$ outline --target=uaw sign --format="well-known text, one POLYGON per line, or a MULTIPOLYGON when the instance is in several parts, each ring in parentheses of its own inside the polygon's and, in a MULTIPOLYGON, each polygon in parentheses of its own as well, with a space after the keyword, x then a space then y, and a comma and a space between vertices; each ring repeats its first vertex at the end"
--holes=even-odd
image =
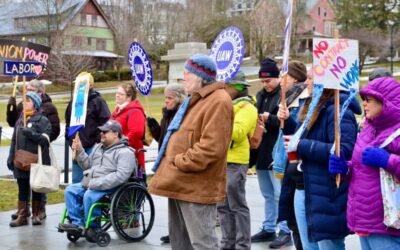
POLYGON ((137 42, 133 42, 130 46, 128 53, 128 62, 133 79, 137 88, 141 94, 145 96, 149 94, 152 86, 152 71, 151 64, 146 53, 141 44, 137 42))
POLYGON ((21 76, 36 77, 40 75, 43 70, 43 64, 38 62, 20 62, 8 61, 4 61, 3 74, 3 75, 8 76, 21 76))
MULTIPOLYGON (((20 62, 37 62, 43 66, 41 73, 42 73, 44 68, 47 64, 49 58, 50 48, 46 46, 25 41, 19 41, 3 39, 0 39, 0 67, 2 67, 1 72, 10 72, 9 70, 13 68, 13 67, 6 69, 4 67, 6 65, 11 66, 11 64, 6 64, 5 61, 20 62)), ((39 68, 31 65, 33 68, 37 68, 33 72, 38 72, 39 68)), ((25 65, 24 65, 24 69, 30 67, 25 65)), ((17 68, 22 67, 20 63, 17 68)), ((22 70, 26 73, 28 71, 22 70)), ((19 73, 18 73, 18 75, 24 75, 19 73)), ((17 71, 14 70, 15 74, 17 71)), ((18 72, 21 72, 20 69, 18 72)), ((17 66, 16 64, 13 65, 17 66)))
POLYGON ((244 55, 244 40, 243 36, 241 32, 238 28, 232 26, 223 30, 218 36, 214 42, 211 48, 209 55, 216 62, 217 66, 217 80, 220 81, 229 82, 235 75, 239 69, 244 55))
POLYGON ((359 88, 359 59, 358 42, 357 40, 341 39, 329 39, 313 38, 313 74, 315 83, 323 84, 325 88, 344 90, 357 89, 359 88))

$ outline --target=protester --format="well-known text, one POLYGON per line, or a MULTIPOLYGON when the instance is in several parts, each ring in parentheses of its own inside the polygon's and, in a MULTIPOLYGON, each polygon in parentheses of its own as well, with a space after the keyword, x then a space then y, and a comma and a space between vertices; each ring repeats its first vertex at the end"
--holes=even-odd
MULTIPOLYGON (((16 227, 26 225, 28 223, 27 219, 29 216, 29 208, 28 204, 30 197, 30 185, 29 180, 30 174, 30 170, 26 171, 20 169, 19 165, 14 163, 16 156, 18 150, 24 150, 34 154, 38 154, 38 146, 41 146, 42 150, 42 163, 46 165, 50 165, 49 148, 49 137, 51 133, 51 125, 48 119, 39 111, 42 100, 39 94, 32 92, 28 92, 26 95, 25 109, 26 119, 26 127, 24 127, 24 115, 22 112, 14 125, 14 130, 11 143, 9 156, 7 162, 8 167, 10 171, 13 171, 14 176, 17 180, 18 188, 18 206, 17 217, 10 222, 10 227, 16 227)), ((32 191, 32 225, 41 225, 41 219, 38 217, 42 206, 42 194, 32 191)))
POLYGON ((227 182, 225 201, 217 204, 218 212, 220 217, 222 237, 221 242, 221 249, 251 249, 251 239, 250 214, 246 199, 246 193, 245 186, 250 154, 250 146, 249 139, 254 133, 257 121, 257 110, 254 105, 255 103, 254 97, 249 96, 248 91, 248 83, 243 72, 239 70, 233 79, 227 85, 226 90, 233 100, 234 114, 234 122, 232 134, 232 139, 228 150, 227 161, 228 161, 226 178, 227 182))
MULTIPOLYGON (((298 97, 291 102, 293 103, 288 103, 284 106, 280 105, 277 115, 279 119, 285 121, 284 134, 290 135, 294 134, 296 129, 301 121, 299 121, 299 114, 306 101, 310 103, 313 87, 312 71, 307 72, 305 66, 297 68, 302 68, 301 72, 300 77, 294 78, 295 73, 291 73, 294 65, 302 65, 298 63, 295 64, 290 61, 289 66, 288 76, 290 76, 290 82, 295 82, 299 85, 304 85, 304 89, 298 97), (304 79, 304 73, 307 73, 305 82, 300 82, 296 78, 304 79)), ((279 201, 279 206, 278 221, 283 221, 287 220, 289 228, 291 229, 295 246, 297 250, 301 250, 303 249, 294 213, 294 196, 296 188, 296 180, 299 178, 299 183, 303 183, 302 179, 303 177, 301 173, 297 171, 297 163, 292 164, 288 163, 286 167, 283 179, 281 193, 279 201), (289 168, 291 172, 288 172, 289 168)), ((302 188, 300 185, 298 188, 302 188)))
POLYGON ((263 89, 257 93, 257 102, 256 106, 260 119, 265 125, 266 134, 265 132, 258 150, 258 157, 256 163, 256 170, 259 186, 264 199, 264 218, 261 231, 251 237, 251 242, 259 242, 279 240, 278 245, 284 245, 291 241, 290 231, 285 220, 277 224, 278 205, 281 187, 281 182, 278 178, 274 176, 272 169, 273 162, 272 155, 272 151, 278 135, 280 123, 276 115, 281 98, 281 89, 279 85, 279 70, 275 61, 269 58, 265 58, 261 63, 259 73, 259 77, 263 85, 263 89), (279 229, 279 237, 276 239, 276 229, 277 225, 279 229))
POLYGON ((110 118, 119 122, 122 127, 123 135, 127 137, 129 142, 130 146, 135 149, 135 155, 138 160, 139 165, 141 166, 144 171, 145 167, 145 162, 144 153, 140 153, 139 150, 143 149, 143 140, 145 131, 146 121, 144 110, 141 104, 137 98, 137 92, 134 86, 130 84, 122 84, 117 87, 116 98, 116 103, 117 105, 110 118))
MULTIPOLYGON (((117 121, 110 120, 98 128, 101 132, 101 143, 95 145, 91 154, 87 155, 79 138, 73 139, 72 149, 77 151, 76 159, 79 164, 84 170, 84 177, 81 183, 75 183, 67 187, 64 192, 66 207, 70 223, 64 224, 59 224, 59 228, 65 231, 77 230, 86 235, 87 240, 91 242, 96 242, 96 234, 101 225, 96 222, 92 222, 87 232, 84 232, 84 226, 88 217, 90 207, 105 195, 113 193, 117 187, 127 181, 133 172, 137 167, 135 158, 133 153, 133 149, 129 147, 127 139, 123 137, 121 125, 117 121)), ((99 217, 101 212, 101 208, 97 207, 92 212, 92 217, 99 217)))
POLYGON ((226 182, 225 178, 227 153, 231 137, 233 122, 233 108, 231 99, 224 89, 225 83, 216 83, 216 64, 208 55, 195 55, 185 62, 183 80, 186 92, 190 95, 183 103, 169 127, 153 169, 156 171, 149 186, 149 191, 154 194, 169 197, 169 230, 172 249, 218 249, 218 241, 215 230, 216 204, 224 200, 226 189, 226 182))
MULTIPOLYGON (((330 174, 328 169, 329 159, 329 154, 335 140, 334 103, 334 90, 330 89, 324 89, 305 131, 299 142, 295 151, 298 157, 297 161, 298 165, 289 164, 285 174, 285 179, 290 178, 294 183, 296 189, 294 195, 294 211, 303 249, 345 249, 344 240, 349 231, 346 225, 346 216, 345 211, 347 199, 348 183, 343 179, 338 188, 336 187, 335 175, 330 174)), ((340 148, 348 159, 351 155, 357 135, 357 124, 354 114, 361 114, 361 109, 357 101, 353 100, 344 114, 340 126, 341 135, 340 148)), ((306 101, 299 115, 299 122, 304 122, 306 115, 309 110, 310 101, 306 101)), ((341 94, 340 101, 343 104, 348 97, 346 94, 341 94)), ((311 89, 311 81, 307 81, 308 85, 308 89, 311 89)), ((280 202, 284 203, 287 201, 283 200, 280 202)), ((292 212, 287 216, 292 216, 292 212)))
MULTIPOLYGON (((165 105, 162 109, 162 118, 158 126, 156 134, 153 134, 153 138, 158 142, 158 149, 160 150, 164 138, 167 132, 168 127, 175 115, 178 109, 183 102, 186 97, 184 86, 180 84, 168 84, 165 89, 164 92, 165 105)), ((164 243, 169 243, 170 241, 169 235, 161 236, 160 240, 164 243)))
MULTIPOLYGON (((94 90, 94 81, 93 76, 89 73, 85 72, 81 72, 78 76, 82 76, 86 74, 90 74, 90 85, 89 89, 87 106, 86 119, 85 125, 79 132, 79 137, 83 147, 86 153, 89 154, 92 150, 95 143, 100 142, 100 134, 97 128, 102 125, 109 120, 110 116, 110 112, 105 100, 101 97, 100 93, 94 90)), ((73 160, 72 169, 72 183, 78 183, 82 180, 83 176, 83 172, 81 168, 75 160, 73 160)), ((76 136, 74 135, 70 138, 68 138, 68 133, 70 125, 72 104, 72 99, 68 104, 67 108, 65 112, 66 127, 65 134, 66 140, 68 140, 70 145, 72 145, 72 139, 76 136)))
POLYGON ((399 180, 400 178, 400 137, 396 138, 384 148, 380 148, 380 145, 398 129, 400 128, 400 84, 393 78, 383 77, 385 78, 378 78, 370 82, 360 91, 366 119, 365 127, 360 133, 358 138, 350 161, 346 163, 345 159, 349 158, 351 154, 346 153, 339 158, 334 155, 330 155, 329 169, 332 174, 343 174, 350 182, 347 206, 347 224, 351 231, 359 235, 362 249, 367 250, 400 249, 400 230, 388 226, 383 223, 384 217, 384 204, 381 190, 380 169, 384 169, 389 173, 399 180))
MULTIPOLYGON (((44 84, 42 80, 33 79, 29 82, 26 87, 27 91, 37 92, 41 96, 42 102, 40 108, 40 110, 43 114, 50 121, 51 127, 50 142, 51 142, 57 139, 60 133, 60 121, 58 113, 56 106, 52 102, 52 100, 49 95, 46 94, 44 84)), ((20 116, 22 112, 22 102, 20 102, 17 107, 15 97, 11 96, 8 103, 7 108, 7 121, 10 127, 14 127, 17 120, 20 116)), ((45 207, 47 200, 47 194, 42 195, 43 198, 39 215, 40 220, 47 218, 45 207)), ((12 219, 17 219, 17 212, 11 215, 12 219)), ((28 209, 28 214, 30 217, 30 212, 28 209)))

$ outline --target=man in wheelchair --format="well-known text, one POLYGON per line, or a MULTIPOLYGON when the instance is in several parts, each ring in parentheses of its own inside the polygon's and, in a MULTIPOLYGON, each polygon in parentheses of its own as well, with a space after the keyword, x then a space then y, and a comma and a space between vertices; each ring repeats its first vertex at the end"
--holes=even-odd
MULTIPOLYGON (((98 128, 101 132, 101 143, 97 144, 90 155, 86 154, 78 137, 73 140, 72 149, 76 151, 76 160, 84 171, 84 177, 81 183, 70 184, 65 191, 65 199, 66 207, 70 222, 66 224, 59 224, 59 229, 69 232, 74 231, 86 236, 89 241, 95 242, 96 232, 100 227, 100 223, 92 222, 89 229, 85 232, 85 224, 89 214, 90 207, 104 196, 108 194, 112 194, 120 185, 127 181, 137 166, 133 149, 129 147, 128 140, 122 136, 122 128, 118 122, 110 120, 98 128)), ((101 209, 98 207, 92 211, 92 218, 101 215, 101 209)))

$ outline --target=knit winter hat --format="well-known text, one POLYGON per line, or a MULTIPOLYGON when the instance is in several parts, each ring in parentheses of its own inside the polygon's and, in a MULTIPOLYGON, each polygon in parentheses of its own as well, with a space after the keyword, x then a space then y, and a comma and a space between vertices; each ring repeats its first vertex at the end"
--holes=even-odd
POLYGON ((189 58, 186 62, 184 66, 187 70, 203 79, 207 81, 214 81, 216 80, 217 72, 217 68, 215 63, 212 58, 206 55, 198 54, 196 54, 189 58))
POLYGON ((273 59, 269 58, 265 58, 261 63, 259 73, 259 78, 278 78, 280 73, 276 63, 273 59))
POLYGON ((26 97, 30 98, 33 101, 35 110, 39 110, 40 106, 41 106, 42 100, 39 94, 35 92, 29 91, 31 92, 27 92, 26 97))
POLYGON ((307 71, 306 67, 302 62, 298 61, 290 61, 288 67, 288 74, 300 82, 305 82, 307 78, 307 71))
POLYGON ((377 68, 373 70, 369 75, 369 81, 371 81, 377 78, 386 77, 392 77, 392 74, 388 69, 384 68, 377 68))
POLYGON ((236 84, 234 85, 241 84, 246 86, 250 86, 250 85, 246 80, 244 72, 241 70, 239 70, 234 77, 228 84, 236 84))

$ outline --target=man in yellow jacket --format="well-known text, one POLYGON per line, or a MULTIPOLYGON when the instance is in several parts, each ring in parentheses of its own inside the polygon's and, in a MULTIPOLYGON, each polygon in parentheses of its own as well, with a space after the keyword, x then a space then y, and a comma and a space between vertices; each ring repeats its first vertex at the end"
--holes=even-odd
POLYGON ((251 249, 251 244, 250 215, 245 196, 245 190, 246 174, 249 166, 250 150, 250 146, 249 139, 254 133, 257 121, 257 110, 254 105, 255 99, 248 95, 248 85, 243 72, 239 70, 237 74, 227 86, 226 90, 233 100, 234 112, 234 123, 231 142, 228 150, 227 161, 227 192, 224 202, 217 204, 218 212, 220 216, 222 237, 221 242, 221 249, 251 249))

